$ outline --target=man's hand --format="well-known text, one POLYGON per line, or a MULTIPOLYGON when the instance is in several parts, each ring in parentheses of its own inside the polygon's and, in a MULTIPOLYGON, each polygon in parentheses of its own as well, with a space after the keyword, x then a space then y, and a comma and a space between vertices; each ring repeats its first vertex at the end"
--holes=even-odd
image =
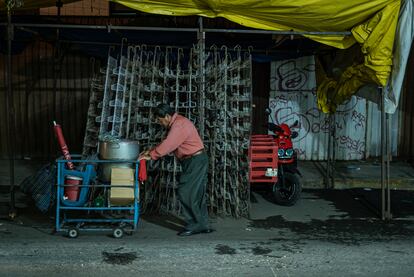
POLYGON ((143 160, 151 160, 151 157, 148 153, 148 155, 141 155, 138 157, 138 161, 143 160))
POLYGON ((140 155, 149 155, 149 153, 150 153, 152 149, 148 149, 143 151, 138 155, 142 156, 140 155))
POLYGON ((143 160, 151 160, 151 158, 150 153, 151 149, 147 150, 146 150, 142 152, 141 152, 138 158, 138 161, 143 160))

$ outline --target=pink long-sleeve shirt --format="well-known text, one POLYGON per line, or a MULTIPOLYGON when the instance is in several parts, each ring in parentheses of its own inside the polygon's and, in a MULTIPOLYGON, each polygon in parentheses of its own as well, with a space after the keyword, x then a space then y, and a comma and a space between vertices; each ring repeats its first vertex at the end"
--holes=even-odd
POLYGON ((169 129, 168 133, 166 138, 150 152, 151 159, 156 160, 174 151, 174 155, 179 159, 182 159, 183 157, 192 155, 204 148, 203 143, 199 135, 197 130, 192 122, 188 119, 176 113, 172 117, 171 121, 168 127, 169 129))

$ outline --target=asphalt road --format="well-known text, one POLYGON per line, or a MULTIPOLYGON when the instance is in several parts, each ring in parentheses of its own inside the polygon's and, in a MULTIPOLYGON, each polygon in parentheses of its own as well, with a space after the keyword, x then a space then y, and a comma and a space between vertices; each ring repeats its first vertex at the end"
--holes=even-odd
POLYGON ((81 233, 77 239, 70 239, 60 234, 51 234, 53 220, 35 213, 31 214, 27 211, 14 221, 0 220, 0 276, 185 276, 387 276, 414 276, 414 219, 405 211, 404 216, 389 222, 384 222, 376 218, 373 211, 354 194, 338 193, 309 192, 304 194, 302 200, 293 207, 280 207, 266 200, 266 195, 255 194, 253 198, 251 219, 213 218, 212 224, 216 231, 210 234, 202 234, 184 238, 176 236, 179 222, 171 217, 161 217, 147 216, 141 220, 139 229, 135 234, 118 239, 111 238, 108 233, 81 233))

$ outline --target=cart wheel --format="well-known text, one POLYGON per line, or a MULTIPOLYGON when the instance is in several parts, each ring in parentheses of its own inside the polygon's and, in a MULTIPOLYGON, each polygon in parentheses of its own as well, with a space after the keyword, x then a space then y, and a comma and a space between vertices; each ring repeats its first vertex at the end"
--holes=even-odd
POLYGON ((78 237, 79 232, 78 231, 77 229, 73 228, 74 229, 69 229, 68 233, 68 237, 70 238, 74 238, 78 237))
POLYGON ((113 230, 113 237, 116 238, 122 238, 124 233, 123 229, 119 228, 117 228, 113 230))

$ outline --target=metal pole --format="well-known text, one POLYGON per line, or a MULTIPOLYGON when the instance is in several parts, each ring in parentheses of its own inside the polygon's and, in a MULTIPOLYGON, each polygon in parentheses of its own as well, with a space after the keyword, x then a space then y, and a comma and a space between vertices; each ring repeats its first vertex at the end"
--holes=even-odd
MULTIPOLYGON (((178 28, 156 27, 150 27, 128 26, 104 25, 89 25, 67 24, 48 24, 26 23, 15 23, 14 26, 17 27, 21 27, 44 28, 58 28, 62 29, 66 28, 79 29, 91 29, 106 30, 109 32, 112 30, 123 30, 144 31, 161 31, 184 32, 196 32, 200 29, 196 28, 178 28)), ((0 24, 0 26, 4 24, 0 24)))
POLYGON ((254 34, 285 35, 316 35, 335 36, 343 35, 345 36, 353 34, 350 32, 326 32, 298 31, 282 31, 262 30, 258 30, 254 29, 248 30, 244 29, 213 29, 208 28, 204 29, 205 32, 226 33, 235 33, 254 34))
POLYGON ((199 29, 197 33, 198 42, 199 46, 199 56, 200 90, 200 99, 199 103, 200 107, 199 106, 200 116, 199 120, 200 124, 200 135, 204 140, 204 134, 205 128, 204 127, 205 122, 204 117, 205 85, 205 33, 203 29, 203 18, 199 16, 199 29))
MULTIPOLYGON (((49 111, 49 106, 48 109, 49 120, 56 119, 57 107, 57 79, 58 67, 57 65, 59 57, 59 28, 56 28, 55 35, 55 41, 53 45, 53 57, 52 61, 53 73, 52 102, 53 103, 52 108, 51 115, 49 111)), ((56 149, 56 146, 54 144, 55 141, 52 136, 49 136, 49 148, 46 149, 47 153, 48 159, 51 159, 51 156, 53 152, 53 149, 56 149)), ((60 22, 60 17, 62 4, 61 0, 57 0, 56 2, 57 12, 57 21, 60 22)))
POLYGON ((386 205, 385 186, 385 174, 386 146, 386 129, 385 110, 385 106, 384 91, 382 87, 379 87, 380 98, 381 120, 380 119, 381 125, 381 216, 382 220, 386 220, 386 214, 385 209, 386 205))
MULTIPOLYGON (((60 53, 59 48, 60 48, 59 37, 59 28, 56 28, 56 40, 54 44, 53 55, 53 108, 53 112, 52 110, 53 119, 57 119, 57 109, 58 105, 57 100, 57 95, 58 91, 57 84, 57 75, 59 71, 60 73, 59 60, 60 53)), ((58 0, 56 1, 57 13, 57 19, 59 23, 61 19, 61 8, 63 5, 61 1, 62 0, 58 0)), ((51 142, 51 146, 55 146, 54 143, 55 139, 51 142)), ((51 152, 52 151, 48 151, 49 156, 51 152)))
POLYGON ((14 148, 14 141, 13 137, 15 134, 15 127, 14 123, 15 119, 14 100, 12 92, 12 69, 11 54, 12 48, 13 30, 13 26, 11 22, 11 9, 8 9, 7 16, 8 23, 7 24, 7 60, 6 64, 7 66, 6 73, 7 79, 6 108, 6 112, 8 128, 8 147, 10 178, 10 204, 9 217, 13 219, 16 215, 15 204, 15 194, 14 189, 15 181, 14 148))
POLYGON ((328 149, 327 154, 328 152, 327 159, 327 164, 326 173, 327 173, 324 177, 325 186, 327 189, 330 188, 330 179, 331 171, 330 173, 331 165, 331 149, 332 141, 331 143, 332 125, 332 116, 333 115, 329 114, 329 119, 328 144, 328 149))
MULTIPOLYGON (((66 24, 47 24, 25 23, 16 23, 15 26, 18 27, 27 27, 50 28, 68 28, 85 29, 89 29, 116 30, 131 30, 154 31, 165 31, 188 32, 198 32, 200 28, 177 28, 155 27, 122 26, 110 25, 88 25, 66 24)), ((202 32, 228 33, 259 34, 280 35, 312 35, 335 36, 348 36, 352 33, 347 31, 343 32, 323 32, 301 31, 282 31, 262 30, 250 29, 252 30, 240 29, 211 29, 207 28, 202 30, 204 31, 202 32)), ((0 26, 5 24, 0 23, 0 26)))
POLYGON ((390 116, 387 112, 386 117, 386 194, 387 198, 386 215, 386 219, 390 220, 392 219, 391 206, 391 197, 390 192, 391 194, 390 187, 390 170, 391 150, 391 131, 390 133, 391 125, 390 116))
POLYGON ((332 125, 333 123, 332 130, 332 151, 331 170, 331 188, 334 188, 335 186, 335 181, 334 177, 335 173, 335 168, 336 150, 336 117, 334 113, 332 116, 332 125))

